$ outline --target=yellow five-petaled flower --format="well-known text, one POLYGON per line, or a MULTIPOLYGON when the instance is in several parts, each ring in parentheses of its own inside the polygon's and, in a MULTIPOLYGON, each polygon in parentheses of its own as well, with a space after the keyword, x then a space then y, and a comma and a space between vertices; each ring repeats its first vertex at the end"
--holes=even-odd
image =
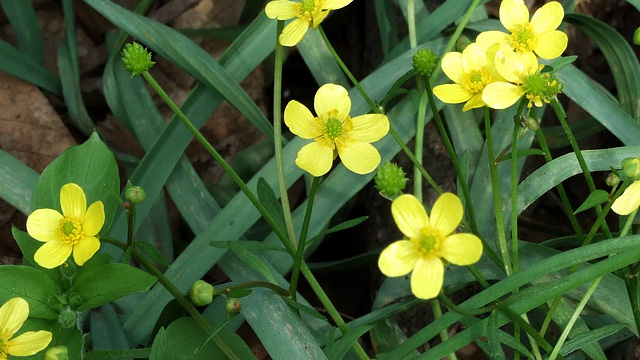
POLYGON ((52 339, 52 333, 44 330, 26 332, 14 338, 14 334, 22 327, 29 315, 29 306, 26 300, 18 297, 11 299, 0 307, 0 360, 7 360, 9 355, 14 356, 31 356, 46 348, 52 339))
POLYGON ((314 176, 322 176, 330 170, 335 157, 334 150, 339 156, 346 168, 357 174, 366 174, 372 172, 380 164, 380 156, 376 148, 369 144, 383 138, 389 132, 389 122, 386 116, 381 114, 368 114, 355 117, 350 117, 351 102, 346 89, 341 86, 333 84, 325 84, 317 91, 314 101, 314 107, 318 117, 314 117, 308 108, 297 101, 293 100, 288 103, 284 112, 284 121, 292 133, 305 139, 315 139, 312 143, 305 145, 299 152, 295 161, 298 166, 314 176))
POLYGON ((328 15, 330 11, 339 9, 351 3, 354 0, 303 0, 299 2, 284 0, 270 1, 266 6, 265 11, 268 17, 274 19, 282 20, 295 19, 285 27, 279 38, 279 42, 284 46, 294 46, 301 41, 310 26, 315 30, 328 15))
POLYGON ((34 260, 43 267, 51 269, 64 263, 72 253, 75 263, 81 266, 97 252, 100 246, 97 236, 105 221, 104 207, 102 201, 95 201, 87 210, 85 193, 77 184, 69 183, 63 186, 60 191, 60 202, 62 214, 53 209, 37 209, 28 217, 26 227, 30 236, 39 241, 46 242, 35 253, 34 260))
POLYGON ((403 195, 394 200, 391 208, 393 217, 399 229, 408 239, 396 241, 385 248, 381 253, 378 264, 383 274, 390 277, 397 277, 406 275, 412 271, 411 280, 411 288, 414 295, 422 299, 430 299, 436 297, 440 292, 443 284, 444 266, 443 258, 450 263, 458 265, 471 265, 480 259, 483 250, 482 243, 478 237, 472 234, 463 233, 453 234, 463 217, 463 207, 458 197, 450 193, 444 193, 435 201, 430 218, 423 206, 417 198, 412 195, 403 195))

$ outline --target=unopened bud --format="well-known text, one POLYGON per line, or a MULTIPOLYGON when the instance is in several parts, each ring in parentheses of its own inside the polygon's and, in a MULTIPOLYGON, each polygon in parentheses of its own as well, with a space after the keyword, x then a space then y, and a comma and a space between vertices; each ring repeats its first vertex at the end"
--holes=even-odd
POLYGON ((408 180, 406 177, 404 172, 401 167, 391 162, 387 162, 378 169, 374 179, 376 188, 382 196, 391 200, 394 199, 402 194, 408 180))
POLYGON ((624 173, 628 178, 632 178, 635 180, 640 180, 640 158, 637 157, 633 158, 627 158, 622 160, 622 169, 624 173))
POLYGON ((138 186, 130 186, 126 189, 125 193, 125 197, 127 201, 133 204, 138 204, 142 202, 146 199, 146 193, 145 191, 142 187, 138 186))
POLYGON ((635 31, 633 37, 633 43, 636 45, 640 45, 640 27, 638 27, 635 31))
POLYGON ((413 67, 422 75, 426 76, 430 76, 436 68, 438 60, 438 56, 430 49, 419 49, 413 57, 413 67))
POLYGON ((189 296, 194 305, 199 306, 203 306, 212 303, 214 290, 213 286, 205 281, 202 280, 198 280, 193 283, 191 288, 189 292, 189 296))
POLYGON ((606 184, 611 187, 617 186, 620 182, 620 177, 616 174, 615 173, 611 173, 607 176, 606 180, 606 184))
POLYGON ((525 125, 528 129, 532 131, 536 131, 540 129, 540 125, 537 119, 536 119, 532 117, 526 117, 525 121, 525 125))
POLYGON ((150 69, 156 62, 151 61, 151 53, 145 48, 141 45, 136 42, 125 44, 122 54, 122 60, 124 64, 127 71, 131 73, 132 77, 137 76, 150 69))
POLYGON ((458 39, 455 44, 456 51, 461 52, 469 45, 471 44, 471 42, 468 38, 463 36, 458 39))
POLYGON ((45 360, 69 360, 68 351, 66 346, 60 345, 61 346, 56 346, 51 348, 46 351, 45 356, 45 360))
POLYGON ((70 329, 74 327, 75 327, 77 320, 77 312, 72 310, 69 308, 62 310, 58 316, 58 322, 60 326, 66 329, 70 329))
POLYGON ((230 297, 227 301, 226 306, 226 310, 229 315, 234 315, 240 312, 242 307, 241 301, 239 299, 230 297))

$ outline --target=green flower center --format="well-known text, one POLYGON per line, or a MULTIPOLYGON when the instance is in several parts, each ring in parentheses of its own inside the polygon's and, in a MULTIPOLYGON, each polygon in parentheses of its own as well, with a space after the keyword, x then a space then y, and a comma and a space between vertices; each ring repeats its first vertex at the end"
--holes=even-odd
POLYGON ((522 87, 525 92, 526 99, 529 99, 528 107, 531 108, 533 103, 540 108, 542 106, 542 102, 549 103, 556 95, 562 91, 562 83, 558 81, 555 75, 550 73, 541 73, 543 66, 542 64, 541 66, 537 71, 532 74, 525 76, 522 87))
POLYGON ((324 133, 332 140, 342 135, 343 131, 343 125, 341 121, 335 118, 329 118, 326 123, 324 133))
POLYGON ((302 0, 301 3, 302 10, 305 12, 309 12, 310 13, 314 11, 315 9, 315 0, 302 0))
POLYGON ((529 52, 533 51, 533 50, 537 44, 538 36, 533 29, 529 23, 524 24, 520 24, 515 26, 515 28, 511 29, 511 33, 509 41, 510 46, 522 53, 529 52))
POLYGON ((68 243, 75 245, 80 240, 84 237, 84 233, 82 223, 77 219, 72 218, 68 217, 64 217, 60 222, 59 231, 59 239, 61 242, 68 243))
POLYGON ((488 72, 484 69, 481 70, 463 74, 463 76, 461 85, 468 91, 474 94, 482 92, 486 85, 487 85, 491 82, 491 78, 488 72))
POLYGON ((411 239, 416 251, 422 256, 432 255, 439 256, 440 251, 444 238, 439 231, 430 227, 425 227, 420 230, 420 236, 411 239))

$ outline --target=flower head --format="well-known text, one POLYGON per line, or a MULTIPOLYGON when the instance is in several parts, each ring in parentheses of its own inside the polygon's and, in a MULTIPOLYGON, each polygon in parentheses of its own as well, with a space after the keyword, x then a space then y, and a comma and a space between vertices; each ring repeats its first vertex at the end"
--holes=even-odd
POLYGON ((464 233, 453 234, 463 217, 463 209, 462 204, 456 195, 449 193, 443 193, 433 205, 431 216, 427 215, 425 209, 416 197, 409 195, 402 195, 392 202, 392 215, 399 229, 408 239, 395 241, 383 250, 378 261, 378 265, 383 274, 390 277, 404 276, 413 271, 411 278, 411 288, 414 295, 422 299, 428 299, 436 297, 442 288, 444 272, 444 265, 443 258, 450 263, 458 265, 471 265, 480 259, 483 250, 481 241, 476 235, 464 233))
POLYGON ((302 0, 299 2, 284 0, 270 1, 266 6, 265 13, 269 18, 281 20, 295 19, 285 27, 279 38, 280 43, 284 46, 294 46, 301 41, 310 26, 315 30, 328 15, 330 11, 339 9, 351 3, 354 0, 302 0))
POLYGON ((318 117, 314 117, 310 110, 299 102, 293 100, 288 103, 284 112, 284 121, 292 133, 305 139, 315 139, 312 143, 305 145, 299 152, 295 161, 297 166, 315 176, 321 176, 327 173, 331 168, 336 152, 347 169, 358 174, 366 174, 372 172, 380 162, 380 156, 376 148, 369 144, 383 138, 389 130, 389 122, 386 116, 381 114, 368 114, 355 117, 350 117, 351 100, 346 89, 341 86, 333 84, 325 84, 317 91, 314 101, 314 107, 318 117))
POLYGON ((53 209, 37 209, 28 217, 26 225, 29 235, 39 241, 46 242, 35 253, 34 260, 43 267, 51 269, 64 263, 72 253, 76 264, 81 266, 96 253, 100 246, 97 236, 105 221, 104 207, 102 201, 96 201, 87 208, 85 193, 77 184, 70 183, 63 185, 60 191, 60 201, 62 214, 53 209))
POLYGON ((466 102, 463 108, 463 111, 484 106, 485 104, 482 99, 482 93, 486 86, 495 81, 503 80, 501 76, 496 71, 494 63, 495 56, 498 46, 492 46, 487 50, 478 44, 472 43, 467 46, 462 52, 450 52, 444 55, 441 65, 444 72, 454 83, 436 86, 433 90, 434 94, 443 102, 453 104, 466 102))
POLYGON ((29 313, 29 306, 26 300, 18 297, 9 300, 0 307, 0 360, 7 360, 9 355, 16 356, 31 356, 46 348, 52 339, 52 333, 48 331, 30 331, 13 338, 14 334, 20 329, 28 317, 29 313))
POLYGON ((499 31, 489 31, 480 33, 475 41, 486 47, 496 43, 506 44, 513 50, 523 54, 533 52, 540 57, 546 59, 552 59, 561 55, 567 47, 568 38, 562 31, 556 30, 561 23, 564 16, 564 11, 561 4, 555 1, 549 2, 538 9, 529 22, 529 10, 522 0, 503 0, 500 6, 499 15, 501 24, 508 30, 509 34, 499 31))
POLYGON ((528 107, 531 108, 533 103, 540 108, 544 102, 549 103, 562 89, 562 83, 558 81, 554 74, 546 72, 541 72, 543 66, 538 64, 537 57, 532 53, 519 54, 506 50, 501 50, 496 55, 496 69, 507 81, 500 81, 487 85, 482 96, 483 100, 489 107, 497 109, 503 109, 512 105, 519 99, 524 96, 529 100, 528 107))

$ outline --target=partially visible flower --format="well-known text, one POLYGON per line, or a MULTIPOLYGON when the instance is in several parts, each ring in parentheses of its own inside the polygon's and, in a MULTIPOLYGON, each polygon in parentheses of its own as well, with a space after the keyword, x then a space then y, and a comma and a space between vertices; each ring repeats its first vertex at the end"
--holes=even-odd
POLYGON ((37 209, 28 217, 26 225, 28 234, 38 241, 46 242, 35 252, 34 259, 40 266, 50 269, 54 268, 64 263, 72 253, 76 264, 81 266, 97 252, 100 246, 97 236, 105 221, 104 207, 102 201, 95 201, 87 210, 85 193, 77 184, 70 183, 63 185, 60 191, 60 201, 62 214, 53 209, 37 209))
POLYGON ((496 55, 496 70, 508 81, 500 81, 489 84, 485 89, 482 95, 483 101, 490 107, 496 109, 503 109, 512 105, 524 95, 529 101, 528 106, 530 109, 533 103, 540 108, 544 102, 549 103, 562 89, 562 83, 557 80, 554 74, 541 72, 543 65, 539 66, 537 58, 533 53, 518 54, 507 50, 501 50, 496 55))
POLYGON ((299 102, 293 100, 288 103, 284 112, 284 121, 293 134, 305 139, 315 139, 312 143, 305 145, 299 152, 295 161, 297 166, 317 177, 326 174, 331 168, 336 152, 347 169, 358 174, 366 174, 374 171, 380 162, 380 156, 376 148, 369 144, 383 138, 389 130, 389 122, 386 116, 381 114, 366 114, 352 118, 349 114, 351 106, 351 102, 346 89, 341 86, 333 84, 325 84, 317 91, 314 101, 314 107, 318 116, 314 117, 310 110, 299 102))
POLYGON ((62 345, 60 346, 53 347, 47 350, 45 354, 45 360, 69 360, 68 351, 67 347, 62 345))
POLYGON ((523 0, 503 0, 500 6, 499 15, 501 24, 508 30, 509 34, 499 31, 487 31, 479 34, 475 41, 487 47, 495 43, 506 44, 515 51, 523 54, 533 52, 540 57, 546 59, 553 59, 561 55, 567 47, 568 40, 567 35, 557 29, 561 23, 564 16, 564 11, 562 5, 555 1, 549 2, 538 9, 529 22, 529 11, 523 0))
POLYGON ((628 215, 640 207, 640 181, 635 181, 625 189, 622 195, 617 198, 612 205, 611 208, 616 214, 621 215, 628 215))
POLYGON ((52 333, 44 330, 26 332, 14 338, 14 334, 22 327, 29 315, 29 306, 27 301, 22 298, 17 297, 11 299, 0 307, 0 360, 7 360, 9 355, 14 356, 30 356, 35 354, 46 348, 52 339, 52 333))
POLYGON ((328 15, 330 11, 339 9, 351 3, 354 0, 303 0, 299 2, 284 0, 270 1, 266 6, 265 11, 266 15, 271 19, 286 20, 295 18, 292 22, 287 25, 279 37, 279 42, 284 46, 294 46, 301 41, 309 27, 312 27, 315 31, 320 24, 328 15))
POLYGON ((403 195, 394 200, 391 208, 393 217, 399 229, 408 239, 395 241, 383 250, 378 261, 378 266, 383 274, 390 277, 404 276, 413 271, 411 278, 411 288, 414 295, 422 299, 428 299, 436 297, 440 292, 443 284, 444 270, 444 262, 442 258, 450 263, 458 265, 469 265, 478 261, 482 254, 483 248, 480 239, 472 234, 463 233, 453 234, 463 217, 463 207, 461 201, 456 195, 449 193, 443 193, 435 203, 430 218, 426 213, 425 209, 416 197, 409 195, 403 195))
POLYGON ((441 63, 442 71, 455 83, 435 86, 433 92, 442 102, 454 104, 466 102, 462 110, 465 111, 484 106, 485 104, 482 99, 482 93, 486 86, 493 82, 503 80, 503 79, 497 72, 495 68, 494 61, 498 46, 492 46, 487 50, 478 44, 472 43, 467 46, 462 52, 450 52, 444 55, 441 63))

